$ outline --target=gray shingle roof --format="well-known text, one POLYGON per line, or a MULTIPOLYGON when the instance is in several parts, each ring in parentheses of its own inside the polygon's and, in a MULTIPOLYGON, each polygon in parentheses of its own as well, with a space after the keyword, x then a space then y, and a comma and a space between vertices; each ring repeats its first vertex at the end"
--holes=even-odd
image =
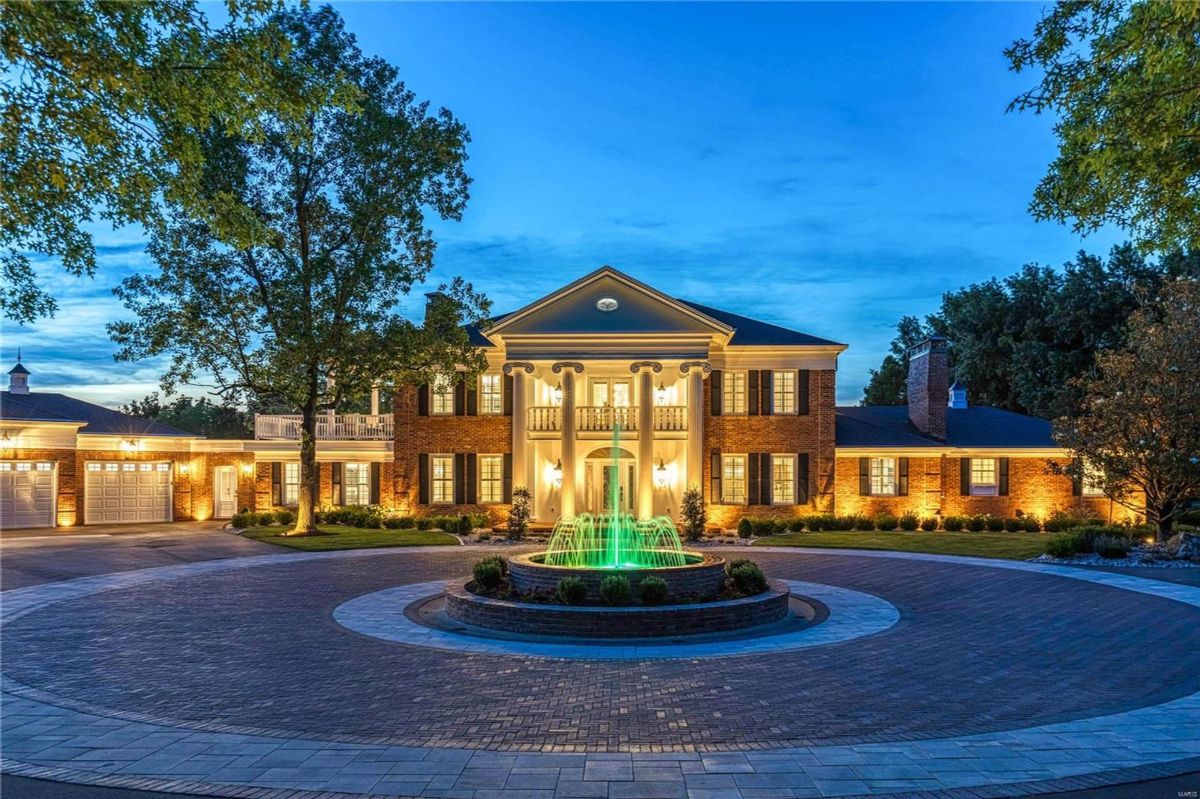
POLYGON ((947 441, 940 442, 918 431, 908 419, 906 406, 837 407, 836 412, 836 446, 841 447, 935 447, 948 446, 970 448, 1058 448, 1051 434, 1051 423, 1046 420, 988 406, 978 406, 961 409, 947 408, 947 441))
POLYGON ((36 392, 15 395, 4 390, 0 395, 0 419, 18 421, 79 422, 85 425, 79 432, 90 434, 138 436, 195 436, 190 433, 150 420, 137 417, 58 393, 36 392))

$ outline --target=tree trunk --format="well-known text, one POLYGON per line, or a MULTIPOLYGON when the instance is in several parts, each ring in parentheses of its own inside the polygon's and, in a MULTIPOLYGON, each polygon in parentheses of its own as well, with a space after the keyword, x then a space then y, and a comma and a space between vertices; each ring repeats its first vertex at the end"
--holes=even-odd
POLYGON ((305 407, 302 412, 302 418, 300 444, 300 481, 296 525, 291 535, 306 535, 316 533, 315 511, 319 482, 316 454, 316 427, 317 415, 315 407, 305 407))
POLYGON ((1175 503, 1167 503, 1157 508, 1155 520, 1156 526, 1156 540, 1161 543, 1170 538, 1172 534, 1175 507, 1175 503))

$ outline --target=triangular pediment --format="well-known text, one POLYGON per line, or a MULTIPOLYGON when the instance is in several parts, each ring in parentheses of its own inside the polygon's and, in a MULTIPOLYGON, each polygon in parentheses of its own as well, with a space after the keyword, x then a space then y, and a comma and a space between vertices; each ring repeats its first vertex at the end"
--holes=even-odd
POLYGON ((733 332, 730 327, 610 267, 606 266, 511 314, 488 330, 487 335, 507 338, 520 336, 591 335, 692 335, 727 337, 733 332))

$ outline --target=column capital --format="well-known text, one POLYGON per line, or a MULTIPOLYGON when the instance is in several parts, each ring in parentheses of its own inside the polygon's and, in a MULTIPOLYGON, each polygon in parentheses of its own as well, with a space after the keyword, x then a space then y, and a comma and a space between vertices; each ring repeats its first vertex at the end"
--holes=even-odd
POLYGON ((639 361, 631 363, 630 367, 630 371, 635 374, 639 373, 640 370, 644 368, 649 369, 655 373, 660 373, 664 369, 660 362, 645 360, 647 361, 639 361))
POLYGON ((582 374, 584 370, 584 366, 581 362, 567 361, 555 362, 551 367, 552 372, 555 374, 560 374, 565 369, 569 369, 578 374, 582 374))
POLYGON ((519 370, 529 374, 533 374, 535 370, 534 364, 522 361, 513 361, 503 364, 502 371, 505 375, 511 375, 515 371, 519 370))
POLYGON ((701 370, 705 377, 709 375, 713 370, 710 362, 706 361, 697 360, 695 361, 687 361, 679 365, 680 374, 687 375, 693 368, 701 370))

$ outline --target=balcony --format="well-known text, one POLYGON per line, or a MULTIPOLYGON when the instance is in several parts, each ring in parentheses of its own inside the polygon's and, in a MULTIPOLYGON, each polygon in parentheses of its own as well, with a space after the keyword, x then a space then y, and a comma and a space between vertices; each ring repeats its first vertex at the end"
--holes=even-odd
POLYGON ((618 424, 623 431, 637 431, 638 406, 601 407, 593 406, 582 406, 577 409, 577 432, 605 432, 612 431, 618 424))
POLYGON ((556 406, 535 406, 529 408, 527 414, 527 432, 532 433, 556 432, 561 430, 561 409, 556 406))
MULTIPOLYGON (((318 440, 389 440, 393 439, 394 419, 392 414, 323 414, 318 416, 316 424, 316 436, 318 440)), ((300 440, 301 415, 277 415, 255 414, 255 439, 300 440)))
POLYGON ((654 431, 659 432, 682 432, 688 430, 687 406, 656 406, 653 410, 654 431))

